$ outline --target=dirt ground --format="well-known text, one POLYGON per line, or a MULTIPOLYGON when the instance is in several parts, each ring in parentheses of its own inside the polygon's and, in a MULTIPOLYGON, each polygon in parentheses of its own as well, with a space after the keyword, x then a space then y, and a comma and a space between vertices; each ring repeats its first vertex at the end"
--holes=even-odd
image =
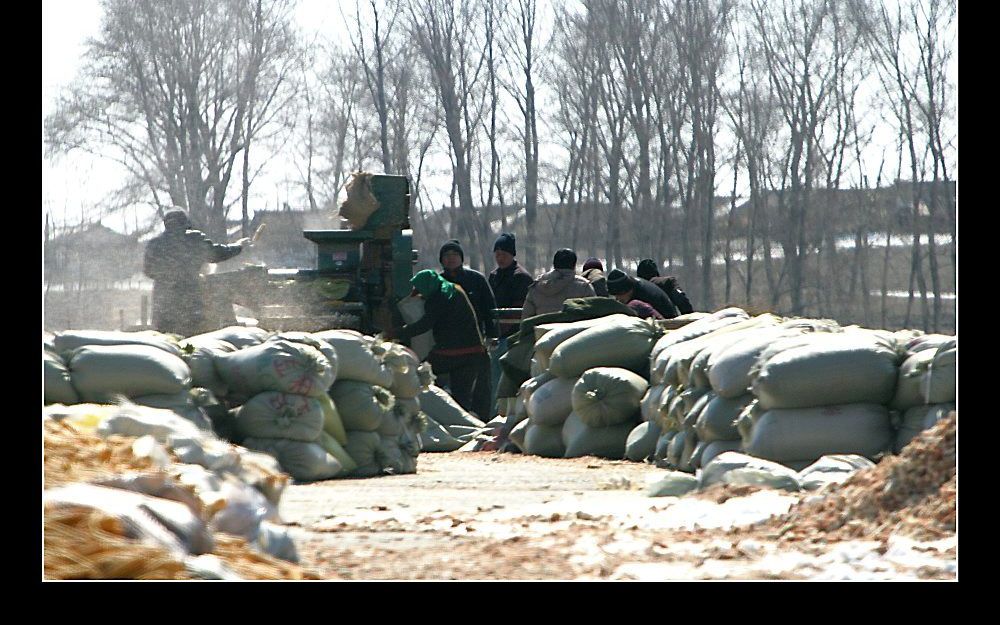
POLYGON ((766 532, 753 532, 753 524, 787 512, 792 505, 815 494, 727 487, 684 497, 651 498, 642 493, 646 483, 665 472, 645 464, 589 458, 566 460, 488 452, 466 453, 420 454, 417 474, 360 480, 338 480, 287 487, 279 511, 293 531, 302 565, 325 579, 360 580, 750 580, 773 579, 876 580, 958 579, 955 535, 923 542, 901 535, 821 538, 797 542, 781 541, 766 532))

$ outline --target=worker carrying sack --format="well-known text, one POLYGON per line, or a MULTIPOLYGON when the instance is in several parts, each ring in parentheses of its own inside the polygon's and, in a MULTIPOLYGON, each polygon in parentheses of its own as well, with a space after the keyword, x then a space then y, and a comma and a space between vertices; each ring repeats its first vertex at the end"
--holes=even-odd
POLYGON ((43 348, 42 352, 43 358, 43 389, 44 401, 46 405, 59 403, 67 405, 80 403, 80 398, 72 385, 70 373, 61 358, 57 355, 43 348))
POLYGON ((304 344, 280 340, 269 342, 228 354, 219 354, 216 359, 216 369, 233 394, 248 397, 267 391, 276 391, 317 397, 325 393, 333 382, 335 371, 327 359, 319 350, 304 344))
POLYGON ((552 354, 548 370, 554 375, 565 378, 577 378, 589 369, 597 367, 618 367, 648 374, 648 359, 651 348, 661 332, 654 324, 638 318, 625 318, 617 321, 612 321, 589 328, 559 344, 552 354))
POLYGON ((353 380, 390 388, 393 383, 393 374, 389 367, 385 366, 373 352, 373 341, 363 336, 343 330, 328 330, 312 334, 332 345, 338 356, 338 363, 337 380, 353 380))
MULTIPOLYGON (((423 318, 425 314, 424 300, 420 297, 409 295, 396 303, 405 324, 411 324, 416 322, 423 318)), ((422 334, 412 337, 409 342, 410 347, 416 354, 420 361, 424 361, 433 349, 435 343, 432 330, 429 330, 422 334)))
POLYGON ((133 344, 129 345, 96 345, 80 347, 74 351, 69 363, 72 384, 84 402, 111 403, 116 395, 131 397, 155 394, 174 394, 189 390, 191 382, 190 370, 180 357, 152 346, 133 344))
POLYGON ((813 461, 828 454, 855 454, 872 458, 889 449, 893 441, 893 434, 887 409, 882 405, 867 403, 857 403, 844 405, 795 409, 773 409, 763 412, 753 425, 748 440, 744 441, 744 450, 750 455, 782 463, 791 463, 797 461, 813 461))
POLYGON ((309 442, 315 442, 323 429, 324 417, 322 406, 318 400, 306 396, 275 392, 266 392, 256 395, 236 410, 235 428, 238 435, 244 438, 276 438, 309 442))
POLYGON ((527 403, 527 413, 532 425, 561 427, 573 409, 572 402, 572 394, 576 379, 555 378, 544 384, 532 393, 527 403))
POLYGON ((347 431, 364 431, 373 432, 379 429, 386 414, 391 413, 395 404, 395 400, 390 391, 384 388, 366 383, 350 380, 340 380, 331 387, 329 394, 335 405, 342 422, 347 431))
POLYGON ((573 387, 571 399, 573 412, 586 424, 593 427, 604 427, 637 421, 641 401, 648 388, 648 383, 636 374, 624 369, 609 367, 598 367, 585 372, 573 387))
POLYGON ((804 408, 853 403, 887 404, 892 398, 896 387, 898 356, 894 346, 868 335, 847 332, 832 334, 812 334, 780 340, 762 354, 750 375, 753 394, 759 398, 761 408, 804 408))

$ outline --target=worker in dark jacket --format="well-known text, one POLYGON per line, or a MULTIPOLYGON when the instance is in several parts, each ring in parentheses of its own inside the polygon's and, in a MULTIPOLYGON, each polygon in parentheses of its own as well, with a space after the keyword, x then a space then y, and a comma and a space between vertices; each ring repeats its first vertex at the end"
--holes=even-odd
POLYGON ((678 316, 677 309, 666 294, 662 290, 646 280, 639 278, 633 278, 619 269, 614 269, 607 275, 607 282, 609 294, 616 298, 620 303, 627 304, 633 300, 638 300, 649 304, 667 319, 678 316))
MULTIPOLYGON (((494 243, 494 257, 498 267, 489 274, 488 280, 494 295, 497 308, 522 308, 529 288, 534 282, 532 275, 519 265, 516 259, 516 239, 514 233, 502 233, 494 243)), ((499 340, 490 352, 491 366, 491 395, 494 406, 501 373, 499 359, 507 352, 507 337, 518 331, 519 323, 499 324, 499 340)), ((515 319, 519 322, 520 314, 515 319)))
POLYGON ((425 300, 425 315, 415 322, 396 329, 396 335, 403 341, 432 330, 435 345, 427 358, 435 375, 449 374, 451 396, 466 410, 474 413, 484 421, 490 420, 489 392, 483 393, 481 389, 488 385, 490 364, 472 305, 462 287, 449 281, 432 270, 424 270, 414 275, 410 282, 413 287, 413 295, 418 295, 425 300))
POLYGON ((651 259, 644 259, 639 264, 637 268, 637 275, 638 277, 649 281, 663 290, 668 296, 681 315, 695 312, 685 292, 680 289, 676 277, 672 276, 660 277, 656 263, 651 259))
POLYGON ((590 282, 597 296, 608 297, 609 295, 603 266, 599 259, 591 257, 584 263, 581 275, 590 282))
POLYGON ((200 272, 204 264, 221 262, 237 255, 250 243, 250 238, 244 238, 231 245, 216 244, 202 232, 191 228, 187 212, 178 208, 172 208, 163 215, 164 232, 150 240, 146 246, 144 258, 144 274, 153 280, 152 307, 153 324, 156 331, 179 334, 186 337, 213 329, 207 326, 205 318, 206 296, 200 272))
POLYGON ((457 240, 451 240, 443 245, 439 253, 439 260, 443 269, 440 275, 453 283, 460 285, 467 295, 474 309, 480 330, 484 337, 494 339, 498 337, 498 332, 493 311, 496 307, 494 295, 486 278, 482 273, 473 269, 464 267, 464 251, 457 240))
MULTIPOLYGON (((489 275, 488 280, 494 296, 497 308, 521 308, 524 303, 528 290, 534 281, 532 275, 519 265, 516 259, 516 242, 515 235, 511 233, 502 233, 496 240, 494 246, 494 255, 497 266, 489 275)), ((517 331, 518 325, 512 325, 499 331, 500 336, 505 337, 517 331)))

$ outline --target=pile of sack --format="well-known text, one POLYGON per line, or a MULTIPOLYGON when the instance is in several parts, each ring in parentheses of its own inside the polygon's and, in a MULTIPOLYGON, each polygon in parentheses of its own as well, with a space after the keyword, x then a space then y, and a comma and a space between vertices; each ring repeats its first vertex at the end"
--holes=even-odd
POLYGON ((825 456, 848 455, 874 459, 893 449, 898 450, 926 425, 933 425, 934 415, 953 407, 940 404, 954 400, 954 337, 916 337, 913 331, 892 332, 840 326, 829 320, 781 319, 769 314, 751 318, 738 309, 726 309, 664 336, 653 351, 651 378, 662 390, 649 393, 650 415, 658 420, 663 433, 653 449, 653 459, 661 466, 694 472, 725 452, 740 452, 801 471, 825 456), (930 375, 919 362, 932 362, 932 356, 911 354, 909 345, 918 349, 921 344, 943 348, 930 375), (907 431, 897 427, 899 410, 915 407, 907 431), (911 389, 922 385, 936 390, 923 396, 911 389))
MULTIPOLYGON (((144 544, 182 566, 190 577, 231 579, 282 576, 282 568, 253 566, 254 556, 234 557, 247 546, 261 553, 293 563, 299 560, 293 539, 278 514, 280 499, 289 479, 272 457, 229 444, 173 412, 123 401, 120 405, 95 404, 55 405, 44 407, 46 487, 43 494, 47 528, 54 529, 52 541, 46 532, 46 575, 65 578, 133 576, 122 569, 116 573, 107 567, 123 565, 130 552, 140 560, 142 554, 129 545, 144 544), (96 529, 72 520, 82 514, 116 520, 101 531, 122 537, 116 553, 89 553, 79 557, 72 555, 81 549, 95 550, 100 547, 58 540, 56 534, 72 536, 96 529)), ((167 570, 148 570, 150 565, 134 562, 135 575, 162 577, 167 570)), ((258 564, 270 562, 256 557, 258 564)))
POLYGON ((317 333, 287 332, 273 334, 258 328, 236 326, 182 339, 153 332, 63 332, 42 341, 46 404, 109 403, 127 399, 137 404, 166 409, 231 442, 273 455, 290 475, 301 481, 415 472, 426 420, 420 409, 419 397, 434 381, 418 371, 421 362, 409 348, 350 330, 331 330, 317 333))
POLYGON ((565 323, 536 324, 532 370, 534 376, 522 384, 513 403, 507 402, 506 426, 510 432, 510 440, 526 453, 548 457, 576 457, 588 455, 612 458, 623 458, 630 433, 640 420, 640 404, 648 388, 649 354, 662 331, 653 322, 622 313, 565 323))
POLYGON ((918 433, 955 408, 956 337, 907 331, 893 332, 841 326, 830 320, 781 318, 771 314, 752 316, 733 306, 705 316, 677 329, 662 331, 662 325, 617 312, 570 322, 528 324, 534 336, 526 342, 523 323, 518 343, 530 345, 530 378, 521 384, 515 396, 500 400, 500 410, 512 443, 525 453, 549 457, 597 456, 655 462, 659 466, 693 473, 724 453, 738 453, 801 470, 828 456, 876 459, 882 454, 899 450, 918 433))

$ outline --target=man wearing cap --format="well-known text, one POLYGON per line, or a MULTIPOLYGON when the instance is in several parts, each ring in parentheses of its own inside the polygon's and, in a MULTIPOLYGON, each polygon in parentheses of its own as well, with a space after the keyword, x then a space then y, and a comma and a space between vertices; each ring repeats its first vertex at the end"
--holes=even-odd
POLYGON ((637 276, 650 282, 664 291, 678 310, 680 314, 688 314, 694 312, 693 308, 685 292, 680 289, 676 277, 672 276, 660 277, 659 271, 655 262, 653 259, 645 259, 639 262, 637 269, 637 276))
POLYGON ((641 278, 633 278, 618 268, 611 270, 607 277, 607 283, 609 294, 615 297, 620 303, 627 304, 633 300, 637 300, 649 304, 665 318, 669 319, 678 316, 677 309, 667 295, 659 288, 648 281, 641 278))
POLYGON ((473 269, 464 267, 464 252, 458 240, 450 240, 441 247, 439 254, 439 261, 443 268, 440 274, 452 283, 460 285, 469 298, 475 312, 480 331, 485 338, 494 339, 498 337, 498 333, 493 311, 496 307, 493 293, 485 276, 481 273, 473 269))
POLYGON ((189 336, 210 330, 205 321, 205 296, 200 272, 203 264, 221 262, 237 255, 250 243, 250 238, 243 238, 229 245, 215 243, 199 230, 192 229, 188 215, 184 210, 176 207, 167 211, 163 216, 164 232, 147 242, 144 257, 144 274, 153 280, 152 315, 154 328, 158 331, 189 336))
MULTIPOLYGON (((514 233, 502 233, 495 241, 493 249, 497 266, 488 276, 489 284, 493 292, 497 308, 522 308, 529 288, 534 281, 533 277, 516 261, 516 239, 514 233)), ((491 378, 494 402, 501 374, 499 359, 507 352, 507 337, 518 331, 518 322, 499 325, 499 339, 491 354, 491 378)))
POLYGON ((582 276, 590 282, 597 296, 608 297, 607 284, 603 266, 599 259, 592 257, 587 259, 583 266, 582 276))
MULTIPOLYGON (((522 308, 529 288, 534 281, 532 275, 519 265, 516 259, 516 242, 515 235, 511 233, 502 233, 496 240, 494 246, 494 257, 498 267, 489 274, 489 284, 494 295, 497 308, 522 308)), ((505 337, 517 331, 517 325, 512 325, 500 331, 500 336, 505 337)))
POLYGON ((597 296, 594 289, 586 279, 576 274, 575 270, 577 259, 575 251, 564 247, 555 253, 553 261, 553 269, 539 277, 537 281, 529 288, 523 308, 522 319, 550 312, 559 312, 566 299, 597 296))

